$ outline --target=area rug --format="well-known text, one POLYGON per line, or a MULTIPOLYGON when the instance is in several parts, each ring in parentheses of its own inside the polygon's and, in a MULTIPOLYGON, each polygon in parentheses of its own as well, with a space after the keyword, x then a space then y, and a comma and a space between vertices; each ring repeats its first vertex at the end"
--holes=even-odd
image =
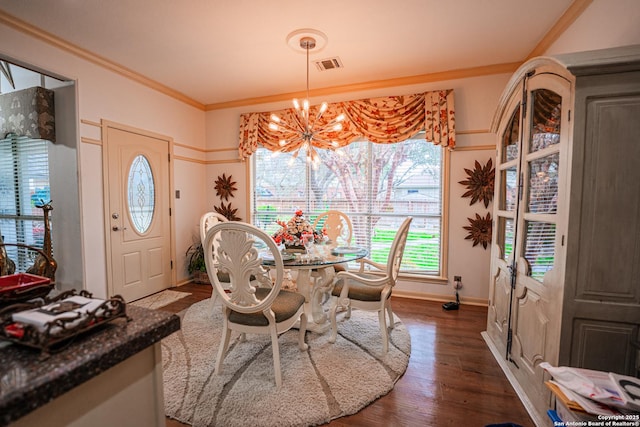
POLYGON ((300 351, 297 343, 298 331, 294 329, 279 336, 283 383, 281 389, 276 389, 270 338, 266 335, 247 335, 246 341, 241 342, 238 335, 232 335, 229 352, 225 358, 221 375, 214 372, 222 324, 221 304, 213 306, 210 299, 193 305, 182 313, 181 330, 162 340, 162 353, 164 380, 165 412, 168 417, 193 426, 311 426, 325 423, 333 419, 355 413, 379 397, 389 392, 407 368, 411 349, 410 336, 401 320, 394 316, 395 327, 390 334, 389 352, 384 356, 377 314, 354 310, 350 319, 338 323, 338 337, 334 345, 328 341, 329 333, 321 334, 307 332, 308 351, 300 351))
POLYGON ((181 299, 187 296, 191 295, 191 293, 185 292, 181 292, 169 290, 165 290, 149 296, 133 302, 130 304, 137 306, 150 309, 158 309, 181 299))

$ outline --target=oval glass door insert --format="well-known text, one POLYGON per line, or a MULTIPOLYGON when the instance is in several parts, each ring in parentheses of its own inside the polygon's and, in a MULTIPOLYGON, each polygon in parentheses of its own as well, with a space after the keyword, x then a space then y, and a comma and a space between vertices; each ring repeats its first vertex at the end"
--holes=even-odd
POLYGON ((149 162, 146 157, 142 155, 136 156, 131 165, 128 176, 127 192, 128 198, 128 209, 132 224, 138 233, 144 233, 149 229, 154 215, 155 201, 155 186, 153 174, 149 162))

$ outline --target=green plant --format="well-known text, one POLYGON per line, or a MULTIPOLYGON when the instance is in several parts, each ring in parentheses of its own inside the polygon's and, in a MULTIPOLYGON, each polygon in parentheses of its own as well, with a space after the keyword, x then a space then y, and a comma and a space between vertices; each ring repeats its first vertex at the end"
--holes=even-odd
POLYGON ((193 274, 195 272, 206 272, 206 267, 204 257, 204 252, 203 247, 201 243, 193 243, 187 250, 185 255, 187 256, 188 260, 187 266, 189 274, 193 274))

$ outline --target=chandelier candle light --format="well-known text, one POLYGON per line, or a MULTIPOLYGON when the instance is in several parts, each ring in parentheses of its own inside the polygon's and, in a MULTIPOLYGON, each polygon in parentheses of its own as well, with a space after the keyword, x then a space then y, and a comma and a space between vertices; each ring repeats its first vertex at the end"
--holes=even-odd
MULTIPOLYGON (((312 162, 315 169, 319 168, 320 158, 313 142, 322 142, 331 146, 333 150, 339 147, 337 142, 324 139, 322 134, 329 132, 334 132, 342 130, 342 122, 345 117, 342 113, 328 123, 315 127, 328 107, 327 102, 323 102, 314 118, 310 117, 309 96, 309 51, 316 47, 316 39, 306 35, 299 39, 300 47, 306 51, 306 96, 301 105, 298 99, 292 99, 296 117, 293 123, 288 123, 275 114, 271 114, 269 128, 274 131, 281 132, 291 132, 295 135, 288 139, 281 139, 279 143, 281 150, 274 152, 274 156, 287 150, 286 147, 292 144, 300 144, 289 162, 293 162, 301 149, 306 151, 306 162, 312 162)), ((295 31, 292 35, 299 33, 295 31)))

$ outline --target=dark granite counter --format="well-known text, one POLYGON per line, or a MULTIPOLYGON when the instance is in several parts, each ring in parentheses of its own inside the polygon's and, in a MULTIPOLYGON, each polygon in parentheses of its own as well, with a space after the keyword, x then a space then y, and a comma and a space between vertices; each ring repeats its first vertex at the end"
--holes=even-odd
POLYGON ((180 329, 180 320, 177 315, 166 312, 127 305, 127 314, 132 320, 128 322, 123 318, 115 319, 74 339, 65 349, 52 354, 44 360, 38 350, 0 340, 0 426, 5 426, 38 408, 159 341, 163 338, 180 329))

